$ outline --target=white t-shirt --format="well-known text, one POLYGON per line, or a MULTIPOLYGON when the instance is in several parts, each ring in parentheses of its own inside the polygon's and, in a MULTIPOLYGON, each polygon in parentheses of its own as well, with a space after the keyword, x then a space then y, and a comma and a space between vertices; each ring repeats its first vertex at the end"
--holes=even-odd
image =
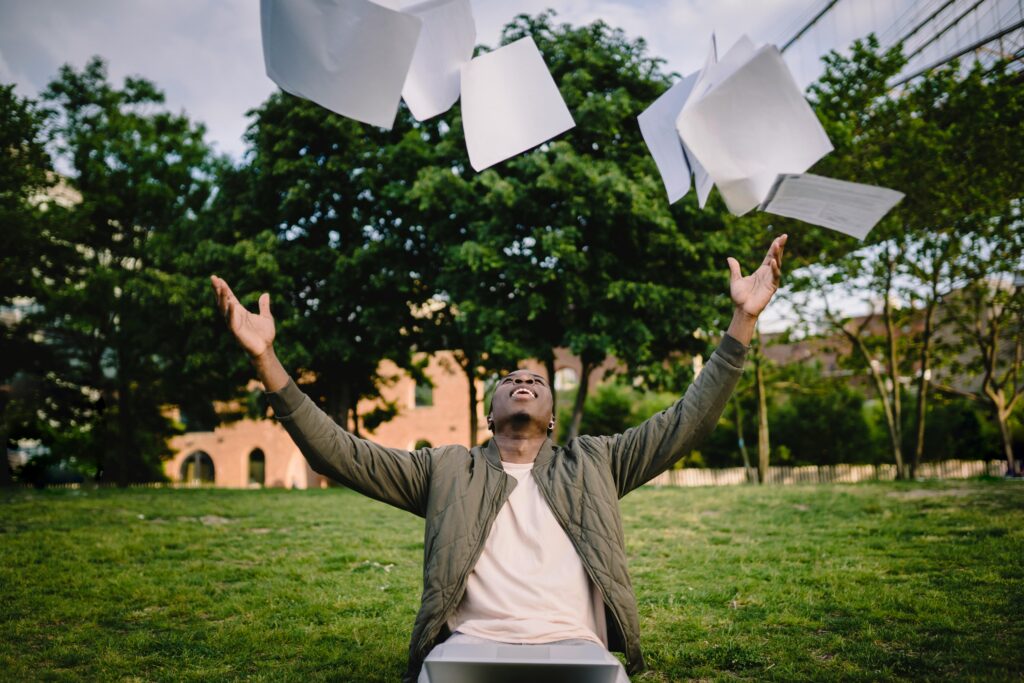
POLYGON ((469 577, 464 597, 448 624, 450 630, 502 642, 535 644, 567 639, 581 638, 607 645, 605 614, 599 590, 591 581, 571 541, 554 516, 538 488, 532 474, 533 463, 519 464, 502 462, 505 472, 517 479, 517 485, 497 515, 478 562, 469 577))

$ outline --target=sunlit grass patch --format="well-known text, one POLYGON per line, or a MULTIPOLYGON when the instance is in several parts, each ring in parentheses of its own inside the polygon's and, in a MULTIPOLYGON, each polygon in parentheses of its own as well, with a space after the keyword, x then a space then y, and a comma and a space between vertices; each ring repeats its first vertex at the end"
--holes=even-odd
MULTIPOLYGON (((16 492, 4 498, 0 538, 0 622, 6 635, 0 646, 0 678, 11 680, 324 680, 393 681, 401 678, 421 587, 422 520, 346 491, 129 490, 16 492)), ((640 609, 643 647, 651 670, 637 678, 646 682, 702 679, 855 680, 946 678, 1018 679, 1024 673, 1022 571, 1024 567, 1024 486, 1011 481, 640 490, 622 501, 631 571, 640 609)))

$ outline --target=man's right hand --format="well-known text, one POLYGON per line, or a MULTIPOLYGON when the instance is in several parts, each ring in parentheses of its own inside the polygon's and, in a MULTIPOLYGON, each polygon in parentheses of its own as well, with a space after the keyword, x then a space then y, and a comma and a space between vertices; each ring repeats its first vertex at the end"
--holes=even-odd
POLYGON ((224 280, 214 275, 211 281, 217 295, 219 309, 228 327, 240 345, 249 355, 251 361, 267 391, 276 392, 285 387, 290 379, 274 353, 275 323, 270 311, 269 294, 263 293, 258 300, 259 314, 254 314, 245 309, 240 303, 224 280))
POLYGON ((216 293, 220 312, 230 330, 242 348, 254 359, 264 355, 271 349, 275 334, 275 323, 270 311, 269 294, 263 293, 258 300, 259 314, 253 314, 244 308, 233 293, 226 281, 212 274, 211 281, 216 293))

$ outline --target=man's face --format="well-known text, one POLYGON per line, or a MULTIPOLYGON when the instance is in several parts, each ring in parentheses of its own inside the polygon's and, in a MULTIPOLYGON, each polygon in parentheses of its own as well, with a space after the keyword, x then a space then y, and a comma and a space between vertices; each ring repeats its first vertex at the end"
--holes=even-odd
POLYGON ((494 431, 498 431, 506 422, 519 423, 534 423, 543 431, 547 431, 553 412, 553 404, 551 392, 546 380, 541 376, 526 370, 516 370, 502 378, 495 389, 491 404, 491 415, 494 421, 494 431))

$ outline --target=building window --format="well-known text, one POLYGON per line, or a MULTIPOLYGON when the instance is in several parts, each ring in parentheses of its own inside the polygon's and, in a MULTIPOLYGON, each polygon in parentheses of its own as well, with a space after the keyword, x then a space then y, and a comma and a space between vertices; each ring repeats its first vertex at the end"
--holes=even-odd
POLYGON ((417 382, 414 391, 414 407, 428 407, 433 406, 433 387, 428 383, 423 383, 417 382))
POLYGON ((190 455, 182 462, 181 471, 181 480, 185 482, 198 483, 213 483, 215 480, 215 474, 214 465, 211 457, 206 453, 202 451, 197 451, 190 455))
POLYGON ((265 455, 263 451, 257 448, 249 454, 248 483, 250 487, 262 487, 265 483, 265 455))
POLYGON ((555 371, 555 387, 556 391, 570 391, 576 389, 579 384, 579 379, 578 374, 573 368, 565 367, 555 371))

